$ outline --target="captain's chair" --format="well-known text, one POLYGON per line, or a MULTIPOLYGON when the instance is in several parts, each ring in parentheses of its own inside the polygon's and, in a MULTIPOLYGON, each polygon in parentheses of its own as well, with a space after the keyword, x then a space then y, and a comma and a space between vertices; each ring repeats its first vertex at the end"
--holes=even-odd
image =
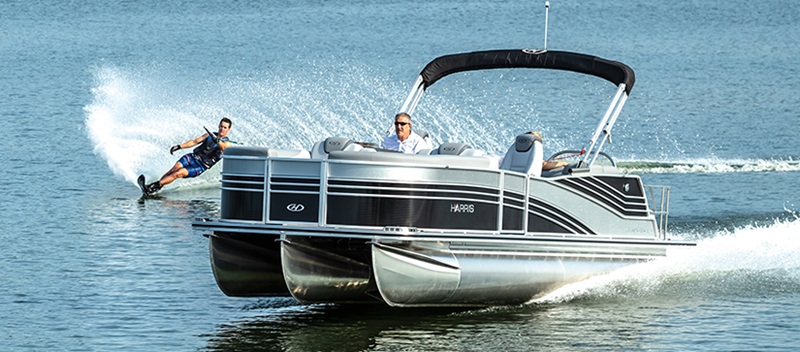
POLYGON ((514 145, 511 146, 502 161, 499 169, 509 170, 529 174, 535 177, 541 176, 543 157, 542 139, 538 136, 531 134, 522 134, 517 136, 514 145))
POLYGON ((313 147, 311 151, 311 159, 327 159, 330 152, 337 151, 358 151, 364 149, 361 145, 353 142, 352 140, 342 137, 330 137, 321 142, 317 142, 313 147))
POLYGON ((414 132, 424 139, 430 145, 432 145, 431 138, 429 132, 421 130, 415 130, 414 132))

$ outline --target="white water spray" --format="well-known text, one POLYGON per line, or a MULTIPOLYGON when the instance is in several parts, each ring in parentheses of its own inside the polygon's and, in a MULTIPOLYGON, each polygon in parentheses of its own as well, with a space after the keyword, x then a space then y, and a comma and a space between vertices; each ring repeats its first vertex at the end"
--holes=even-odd
POLYGON ((730 232, 721 232, 710 238, 700 240, 696 247, 670 252, 666 258, 623 268, 606 275, 594 277, 583 281, 565 286, 530 303, 547 304, 567 302, 575 300, 609 300, 642 298, 646 299, 693 296, 733 295, 744 296, 783 293, 800 294, 800 220, 795 215, 795 219, 778 221, 768 226, 749 226, 730 232))
POLYGON ((762 172, 785 172, 800 171, 800 161, 791 158, 781 159, 730 159, 708 158, 699 158, 695 159, 674 160, 666 161, 656 161, 638 160, 634 161, 618 160, 618 166, 627 171, 638 174, 657 173, 675 173, 680 174, 689 173, 693 174, 708 173, 762 172))
MULTIPOLYGON (((173 145, 194 138, 204 133, 203 127, 214 129, 221 117, 230 116, 233 122, 230 139, 245 145, 255 145, 281 149, 309 149, 314 142, 329 136, 347 136, 356 140, 375 141, 379 138, 377 127, 390 119, 391 94, 390 85, 377 79, 369 80, 364 76, 350 77, 336 77, 336 69, 308 72, 302 77, 236 77, 213 81, 199 79, 183 82, 178 78, 169 77, 169 71, 162 68, 128 70, 115 67, 96 68, 92 103, 85 107, 85 123, 96 154, 106 160, 112 173, 134 184, 138 174, 145 174, 150 179, 160 177, 186 150, 170 155, 167 149, 173 145), (370 91, 371 95, 349 92, 348 80, 356 79, 362 88, 370 91)), ((219 168, 215 168, 198 178, 181 180, 177 185, 214 184, 219 177, 219 168)))
MULTIPOLYGON (((220 118, 226 114, 224 107, 201 103, 192 104, 186 95, 172 90, 165 85, 157 84, 151 79, 143 79, 149 72, 129 72, 113 67, 105 67, 97 70, 95 74, 96 85, 92 90, 94 101, 84 109, 86 113, 85 121, 89 136, 94 146, 94 152, 105 159, 113 173, 134 184, 138 174, 145 174, 150 179, 156 179, 174 164, 180 155, 169 155, 168 150, 169 146, 194 138, 204 133, 203 126, 214 127, 220 118)), ((208 182, 205 177, 183 183, 184 185, 208 182)))

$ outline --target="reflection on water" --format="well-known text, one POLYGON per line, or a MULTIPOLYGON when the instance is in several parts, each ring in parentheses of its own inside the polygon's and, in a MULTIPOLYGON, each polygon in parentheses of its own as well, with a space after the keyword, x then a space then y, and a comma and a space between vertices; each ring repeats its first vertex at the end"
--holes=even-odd
POLYGON ((672 295, 622 298, 624 294, 610 300, 594 297, 577 299, 569 302, 477 309, 399 309, 375 305, 363 306, 342 306, 330 305, 298 306, 287 298, 262 301, 262 305, 247 312, 254 314, 218 326, 212 334, 203 337, 209 342, 204 349, 211 351, 421 351, 461 350, 466 351, 511 351, 534 350, 562 351, 635 350, 713 350, 721 346, 738 346, 744 349, 762 349, 796 345, 800 339, 783 333, 789 325, 786 321, 771 321, 770 316, 782 316, 783 307, 797 298, 788 295, 782 302, 739 298, 729 301, 717 298, 711 305, 701 291, 699 295, 672 295), (747 304, 762 312, 759 317, 741 313, 741 304, 747 304), (750 325, 761 326, 757 332, 743 332, 750 325))
MULTIPOLYGON (((283 300, 266 301, 264 308, 255 309, 260 313, 235 322, 220 325, 212 336, 208 336, 207 350, 229 350, 246 351, 253 350, 308 351, 345 350, 352 351, 375 350, 518 350, 544 349, 551 350, 644 348, 658 335, 661 311, 657 302, 645 302, 623 305, 588 302, 577 302, 569 304, 548 304, 480 309, 400 309, 375 305, 363 306, 338 306, 334 305, 296 306, 289 305, 283 300)), ((674 310, 674 302, 666 302, 667 306, 674 310)))

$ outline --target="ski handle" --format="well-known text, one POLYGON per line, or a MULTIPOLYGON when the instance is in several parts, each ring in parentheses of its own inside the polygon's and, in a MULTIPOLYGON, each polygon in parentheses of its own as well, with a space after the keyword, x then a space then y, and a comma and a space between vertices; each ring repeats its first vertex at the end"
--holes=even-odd
POLYGON ((213 133, 208 130, 204 125, 203 127, 205 131, 206 131, 209 136, 211 136, 212 140, 213 141, 218 144, 218 139, 216 139, 213 133))

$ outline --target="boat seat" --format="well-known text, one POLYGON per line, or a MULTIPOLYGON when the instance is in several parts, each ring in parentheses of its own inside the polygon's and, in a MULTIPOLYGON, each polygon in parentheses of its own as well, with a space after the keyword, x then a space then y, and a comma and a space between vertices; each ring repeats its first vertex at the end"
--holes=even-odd
MULTIPOLYGON (((431 139, 429 132, 422 130, 414 130, 413 132, 417 134, 421 137, 427 142, 427 145, 431 146, 433 145, 431 139)), ((435 149, 424 148, 416 152, 416 154, 425 155, 430 155, 435 149)))
POLYGON ((327 159, 329 154, 334 151, 359 151, 364 149, 362 145, 356 143, 349 139, 344 137, 328 137, 323 141, 315 143, 311 151, 311 159, 327 159))
POLYGON ((431 151, 430 155, 447 155, 470 156, 483 156, 484 152, 480 150, 473 149, 469 145, 461 143, 443 143, 437 148, 431 151))
POLYGON ((500 169, 519 172, 531 175, 535 177, 541 176, 542 169, 543 153, 542 141, 540 137, 530 134, 521 134, 516 137, 514 144, 510 146, 500 166, 500 169))
POLYGON ((427 131, 421 130, 414 130, 414 132, 427 141, 430 142, 430 135, 427 131))

